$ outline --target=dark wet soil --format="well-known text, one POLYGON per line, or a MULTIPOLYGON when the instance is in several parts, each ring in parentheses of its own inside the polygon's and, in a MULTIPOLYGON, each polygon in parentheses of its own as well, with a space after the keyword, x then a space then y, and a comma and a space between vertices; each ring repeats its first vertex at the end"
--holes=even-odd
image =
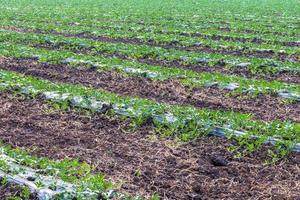
POLYGON ((230 96, 227 91, 214 88, 198 88, 191 90, 189 88, 182 86, 178 80, 157 81, 153 81, 146 78, 138 77, 129 77, 113 72, 98 72, 88 68, 79 69, 64 65, 55 65, 44 63, 39 64, 31 60, 24 60, 0 59, 0 68, 14 71, 51 81, 85 85, 103 89, 112 92, 122 95, 139 97, 166 103, 180 105, 191 105, 200 108, 207 108, 226 111, 232 111, 244 113, 252 113, 255 119, 267 121, 271 121, 276 119, 281 120, 290 120, 296 122, 300 122, 300 103, 284 103, 280 97, 273 95, 261 95, 257 97, 251 97, 246 95, 238 94, 230 96))
POLYGON ((151 127, 142 127, 134 132, 128 131, 128 121, 122 121, 101 116, 92 116, 72 111, 55 111, 39 100, 24 99, 5 93, 0 93, 0 138, 6 143, 31 150, 32 155, 45 156, 53 159, 72 158, 80 158, 80 160, 95 164, 96 171, 106 173, 106 178, 120 183, 120 191, 135 195, 141 195, 147 197, 154 193, 158 193, 164 199, 239 199, 296 199, 300 197, 300 171, 299 167, 300 161, 300 154, 292 153, 283 160, 273 165, 266 166, 262 164, 268 158, 264 148, 260 151, 239 159, 233 158, 233 155, 226 150, 233 143, 226 139, 203 137, 191 142, 182 144, 173 140, 161 139, 156 137, 152 134, 151 127))

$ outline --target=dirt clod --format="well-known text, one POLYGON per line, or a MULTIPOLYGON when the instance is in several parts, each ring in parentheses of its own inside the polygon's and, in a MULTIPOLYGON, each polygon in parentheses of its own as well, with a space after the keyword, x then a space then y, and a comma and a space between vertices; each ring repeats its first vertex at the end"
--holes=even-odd
POLYGON ((223 158, 220 156, 212 156, 211 159, 211 163, 215 166, 226 166, 228 165, 228 161, 224 158, 223 158))

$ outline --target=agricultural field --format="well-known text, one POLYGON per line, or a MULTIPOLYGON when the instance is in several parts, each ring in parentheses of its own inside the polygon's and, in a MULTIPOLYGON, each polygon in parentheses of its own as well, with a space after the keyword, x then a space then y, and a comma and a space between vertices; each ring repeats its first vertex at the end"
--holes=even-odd
POLYGON ((152 200, 255 199, 300 200, 300 4, 298 0, 126 0, 54 0, 0 0, 0 184, 0 199, 79 200, 113 199, 136 200, 148 199, 152 200))

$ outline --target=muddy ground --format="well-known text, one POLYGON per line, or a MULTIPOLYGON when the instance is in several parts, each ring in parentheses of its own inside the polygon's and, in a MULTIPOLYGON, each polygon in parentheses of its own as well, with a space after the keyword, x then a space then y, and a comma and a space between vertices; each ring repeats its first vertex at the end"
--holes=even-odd
POLYGON ((4 142, 12 145, 31 149, 31 154, 57 159, 69 157, 96 164, 96 171, 105 173, 107 178, 121 184, 118 190, 131 194, 149 197, 150 194, 157 193, 164 199, 276 199, 296 199, 300 197, 300 170, 299 166, 300 160, 300 154, 293 153, 274 165, 266 166, 262 164, 268 158, 265 149, 242 158, 236 159, 226 149, 234 143, 228 140, 211 137, 203 137, 191 142, 182 144, 170 139, 162 139, 155 136, 150 126, 146 126, 134 131, 129 131, 129 122, 116 119, 110 119, 104 116, 93 116, 73 111, 55 111, 38 99, 34 100, 15 97, 7 93, 0 93, 0 137, 4 142))
POLYGON ((288 120, 296 122, 300 122, 300 104, 296 102, 294 103, 284 103, 281 98, 275 95, 263 95, 253 98, 246 95, 241 95, 237 94, 232 96, 228 96, 228 91, 222 90, 215 88, 199 88, 191 90, 189 88, 182 86, 178 80, 157 81, 153 81, 146 78, 138 77, 129 77, 113 72, 99 72, 87 68, 79 69, 64 65, 55 65, 43 63, 39 64, 31 60, 22 60, 0 59, 0 68, 14 71, 51 81, 75 84, 82 84, 86 86, 90 86, 102 89, 122 95, 135 96, 169 104, 184 105, 191 105, 200 108, 208 108, 216 110, 240 112, 253 115, 255 119, 267 121, 278 120, 288 120))

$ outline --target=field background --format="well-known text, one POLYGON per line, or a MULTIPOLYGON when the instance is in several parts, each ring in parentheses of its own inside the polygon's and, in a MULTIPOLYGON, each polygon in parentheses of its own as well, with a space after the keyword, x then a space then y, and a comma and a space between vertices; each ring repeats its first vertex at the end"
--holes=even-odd
POLYGON ((30 0, 6 1, 0 0, 0 125, 1 152, 0 159, 0 198, 35 199, 46 194, 59 199, 99 199, 103 198, 146 199, 296 199, 300 196, 299 184, 300 142, 300 4, 298 0, 227 0, 184 0, 147 1, 143 0, 86 0, 54 1, 30 0), (18 186, 20 182, 26 186, 18 186))

